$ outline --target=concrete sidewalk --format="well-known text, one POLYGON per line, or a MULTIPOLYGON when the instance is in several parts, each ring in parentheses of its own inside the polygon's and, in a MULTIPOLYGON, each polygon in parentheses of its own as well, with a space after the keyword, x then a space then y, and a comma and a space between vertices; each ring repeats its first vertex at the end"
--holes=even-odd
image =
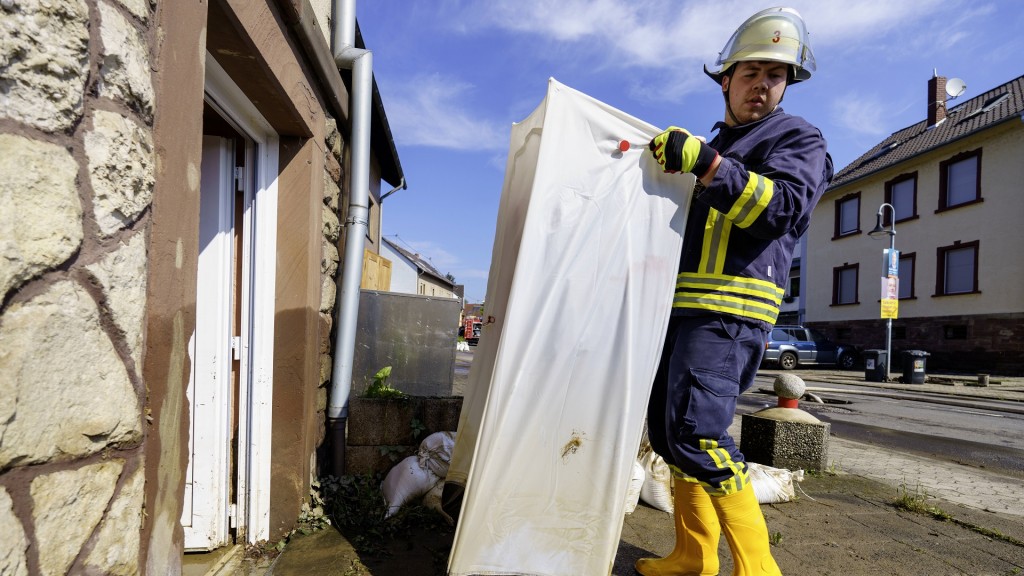
MULTIPOLYGON (((762 506, 774 544, 772 552, 784 574, 940 576, 944 575, 1001 576, 1024 573, 1024 482, 1019 478, 831 437, 829 443, 830 470, 810 476, 797 485, 797 501, 762 506), (901 510, 895 505, 898 500, 936 509, 939 516, 901 510)), ((269 567, 220 573, 271 574, 277 576, 322 575, 425 576, 442 575, 452 534, 417 534, 393 547, 399 552, 388 558, 361 558, 338 531, 330 529, 293 539, 269 567)), ((865 383, 861 372, 798 371, 810 388, 823 384, 854 384, 959 397, 1024 401, 1024 378, 991 377, 988 387, 973 386, 976 376, 936 375, 927 384, 865 383)), ((612 576, 631 576, 636 558, 668 554, 674 545, 674 531, 671 515, 642 504, 625 519, 612 576)), ((731 574, 731 556, 724 538, 720 542, 721 574, 731 574)), ((741 432, 739 416, 730 431, 739 439, 741 432)), ((770 369, 762 375, 772 377, 770 369)))

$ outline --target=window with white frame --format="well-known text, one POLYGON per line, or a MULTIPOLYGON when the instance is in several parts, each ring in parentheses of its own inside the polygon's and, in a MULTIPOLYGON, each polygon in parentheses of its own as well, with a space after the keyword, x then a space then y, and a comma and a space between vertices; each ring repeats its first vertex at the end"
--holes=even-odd
POLYGON ((939 211, 950 209, 960 206, 981 201, 981 192, 980 188, 981 176, 981 149, 962 153, 940 163, 940 184, 939 211))
POLYGON ((835 205, 835 220, 834 239, 859 233, 860 231, 860 192, 857 192, 836 200, 835 205))
POLYGON ((848 264, 834 268, 833 281, 833 300, 832 305, 846 305, 858 303, 858 284, 859 264, 848 264))
POLYGON ((978 263, 979 241, 964 243, 957 242, 952 245, 938 248, 936 295, 942 295, 965 294, 978 292, 978 263))

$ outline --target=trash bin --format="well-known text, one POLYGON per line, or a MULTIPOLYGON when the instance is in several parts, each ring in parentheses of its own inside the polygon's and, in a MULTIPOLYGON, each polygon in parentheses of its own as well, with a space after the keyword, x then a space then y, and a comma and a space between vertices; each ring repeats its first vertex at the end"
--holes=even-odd
POLYGON ((871 349, 863 351, 863 357, 865 365, 865 380, 872 382, 883 382, 887 380, 886 365, 886 360, 887 356, 885 350, 871 349))
POLYGON ((901 380, 902 383, 911 384, 924 384, 926 377, 926 358, 930 355, 928 352, 919 350, 907 350, 902 352, 902 364, 903 374, 901 380))

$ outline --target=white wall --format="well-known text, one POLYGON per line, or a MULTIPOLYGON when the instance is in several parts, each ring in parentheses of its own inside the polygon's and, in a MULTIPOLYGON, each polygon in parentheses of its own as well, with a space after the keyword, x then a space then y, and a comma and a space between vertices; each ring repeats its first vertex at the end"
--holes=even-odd
POLYGON ((395 292, 411 294, 417 294, 418 286, 418 268, 410 261, 391 247, 387 242, 381 242, 380 255, 392 262, 391 279, 391 284, 390 291, 395 292))

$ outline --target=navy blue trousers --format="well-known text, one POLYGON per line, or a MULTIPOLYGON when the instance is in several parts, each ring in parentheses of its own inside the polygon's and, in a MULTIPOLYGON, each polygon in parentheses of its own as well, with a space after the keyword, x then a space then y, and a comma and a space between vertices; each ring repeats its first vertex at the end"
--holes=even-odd
POLYGON ((728 316, 672 316, 648 407, 648 434, 653 450, 665 459, 676 475, 696 479, 712 493, 727 494, 741 490, 747 482, 746 465, 737 445, 727 431, 733 420, 738 396, 752 385, 763 354, 768 331, 755 323, 728 316))

